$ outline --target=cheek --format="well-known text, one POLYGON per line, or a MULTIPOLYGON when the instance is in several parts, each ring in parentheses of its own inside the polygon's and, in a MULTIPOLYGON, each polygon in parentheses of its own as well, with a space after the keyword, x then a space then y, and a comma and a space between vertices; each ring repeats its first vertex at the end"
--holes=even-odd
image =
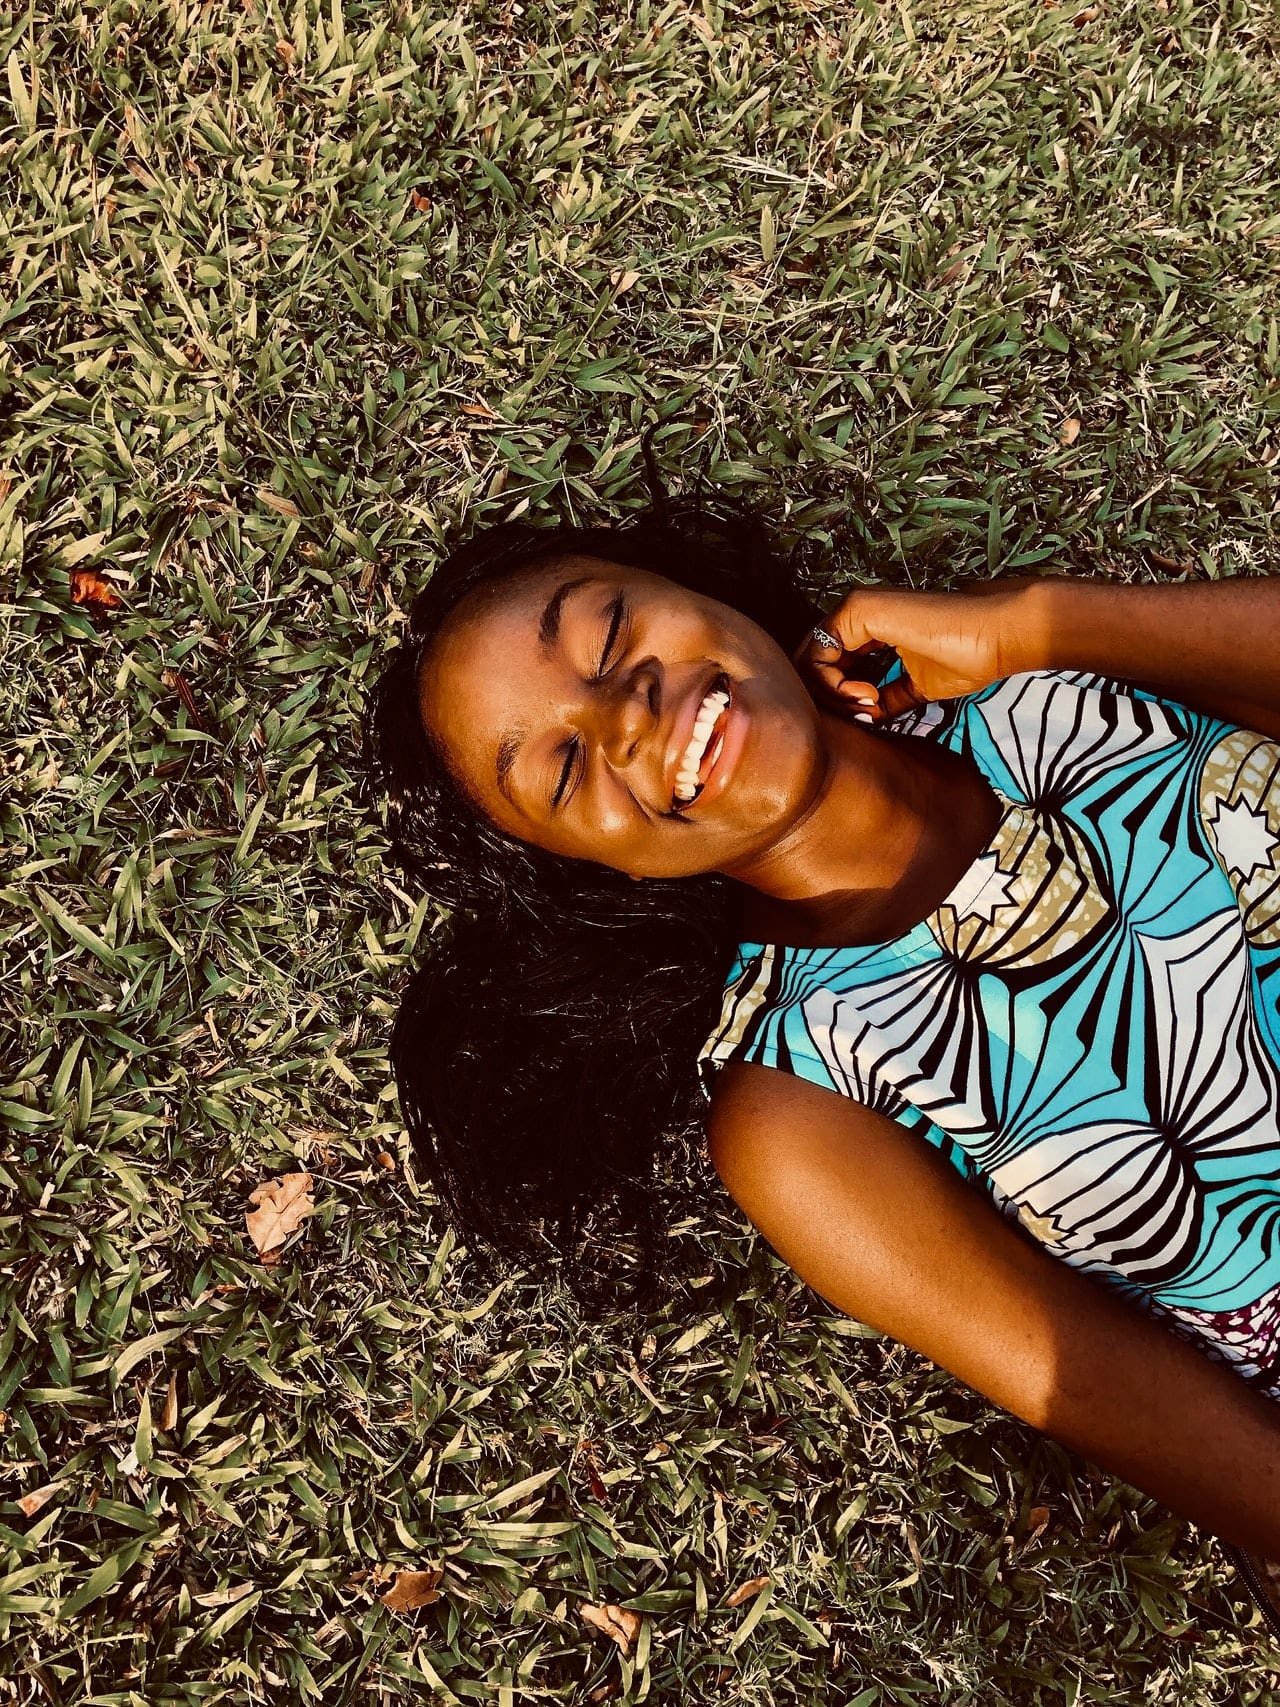
POLYGON ((600 837, 612 840, 621 839, 632 830, 634 823, 633 814, 616 807, 605 805, 594 819, 600 837))

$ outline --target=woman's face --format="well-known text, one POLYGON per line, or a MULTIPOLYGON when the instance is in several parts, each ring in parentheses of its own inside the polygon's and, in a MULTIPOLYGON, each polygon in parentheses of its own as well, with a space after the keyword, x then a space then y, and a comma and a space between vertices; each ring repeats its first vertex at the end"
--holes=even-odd
POLYGON ((681 877, 748 866, 802 815, 819 792, 825 767, 817 710, 787 656, 761 628, 729 606, 693 593, 658 575, 591 558, 567 557, 470 594, 453 612, 428 653, 419 684, 424 725, 442 742, 449 765, 470 796, 501 829, 554 854, 595 861, 636 877, 681 877))

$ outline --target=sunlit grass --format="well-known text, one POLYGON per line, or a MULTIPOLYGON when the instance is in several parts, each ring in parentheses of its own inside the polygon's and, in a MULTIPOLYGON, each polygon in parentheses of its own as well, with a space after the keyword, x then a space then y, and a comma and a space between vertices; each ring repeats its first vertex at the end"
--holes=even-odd
POLYGON ((643 497, 640 435, 653 421, 669 479, 705 473, 756 502, 834 586, 859 575, 919 583, 1046 568, 1135 577, 1273 569, 1280 414, 1280 31, 1267 0, 1064 7, 924 3, 581 6, 52 0, 0 17, 0 555, 4 562, 4 1217, 0 1234, 0 1701, 109 1704, 470 1701, 1204 1703, 1270 1701, 1274 1674, 1207 1541, 824 1308, 748 1240, 709 1178, 700 1283, 651 1320, 586 1332, 563 1301, 513 1277, 493 1292, 443 1232, 408 1163, 384 1056, 397 987, 440 921, 388 875, 362 792, 356 723, 363 693, 440 541, 465 520, 612 514, 643 497), (255 1260, 243 1213, 260 1180, 310 1170, 317 1209, 274 1267, 255 1260), (437 1602, 403 1616, 377 1600, 397 1568, 445 1567, 437 1602), (578 1616, 583 1601, 645 1614, 628 1656, 578 1616), (119 606, 72 603, 86 572, 109 581, 119 606))

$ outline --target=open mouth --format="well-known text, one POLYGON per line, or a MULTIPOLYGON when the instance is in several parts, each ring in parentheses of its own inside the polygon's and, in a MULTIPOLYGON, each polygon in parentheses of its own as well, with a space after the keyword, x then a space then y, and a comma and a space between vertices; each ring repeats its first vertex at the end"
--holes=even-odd
POLYGON ((678 809, 692 805, 703 791, 721 753, 732 695, 731 685, 728 676, 722 673, 716 677, 698 709, 690 739, 678 763, 673 800, 673 806, 678 809))

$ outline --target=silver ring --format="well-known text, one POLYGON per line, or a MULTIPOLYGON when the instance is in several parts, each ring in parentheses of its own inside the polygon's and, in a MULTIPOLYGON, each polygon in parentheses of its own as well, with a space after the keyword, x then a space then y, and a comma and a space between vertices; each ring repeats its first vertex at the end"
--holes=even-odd
POLYGON ((842 643, 820 625, 816 625, 811 632, 811 638, 821 646, 834 649, 839 651, 843 650, 842 643))

